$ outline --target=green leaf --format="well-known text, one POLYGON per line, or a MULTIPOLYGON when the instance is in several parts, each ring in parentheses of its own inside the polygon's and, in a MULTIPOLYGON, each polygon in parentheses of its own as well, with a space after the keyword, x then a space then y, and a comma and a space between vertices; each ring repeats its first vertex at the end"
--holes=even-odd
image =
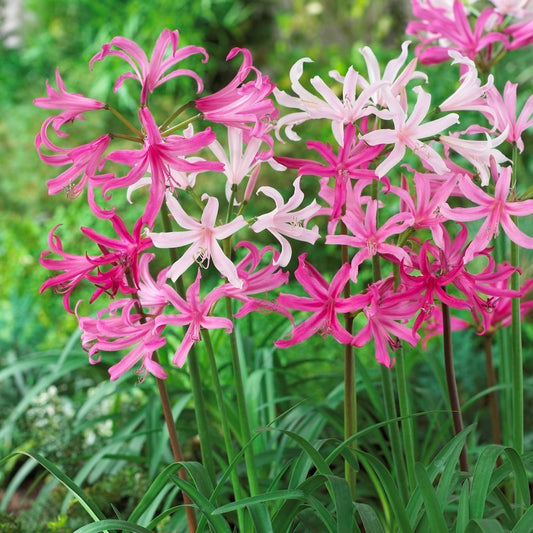
POLYGON ((399 525, 400 531, 403 533, 413 533, 407 516, 404 504, 401 497, 399 489, 387 468, 378 460, 370 454, 359 451, 358 453, 365 457, 366 460, 380 479, 381 482, 390 502, 391 506, 399 525))
POLYGON ((502 453, 502 447, 497 445, 488 445, 481 453, 476 464, 472 477, 470 496, 470 515, 472 519, 479 519, 483 518, 489 488, 490 480, 494 471, 494 467, 497 457, 502 453))
POLYGON ((149 507, 153 501, 160 493, 167 484, 169 484, 171 475, 176 473, 182 466, 178 464, 171 464, 166 467, 154 480, 130 515, 128 519, 131 522, 138 522, 142 515, 149 507))
POLYGON ((465 533, 504 533, 504 529, 496 520, 492 519, 475 519, 470 521, 466 529, 465 533))
POLYGON ((299 490, 277 490, 269 493, 261 494, 245 498, 239 500, 222 506, 213 511, 213 515, 218 515, 255 505, 259 503, 264 503, 274 501, 284 501, 293 499, 300 500, 305 500, 305 495, 303 491, 299 490))
POLYGON ((467 478, 463 483, 459 499, 457 515, 456 528, 456 533, 464 533, 466 529, 468 523, 470 519, 469 505, 470 487, 470 482, 467 478))
POLYGON ((514 477, 517 494, 517 503, 519 502, 528 508, 531 504, 528 479, 524 464, 517 451, 510 447, 506 447, 505 452, 514 472, 514 477))
POLYGON ((120 530, 125 532, 138 533, 153 533, 151 530, 128 521, 112 519, 107 519, 101 521, 83 526, 74 531, 74 533, 98 533, 109 530, 120 530))
POLYGON ((326 476, 332 492, 332 497, 336 515, 337 525, 337 532, 342 533, 351 531, 353 527, 354 517, 354 506, 349 485, 345 479, 337 476, 326 476))
POLYGON ((96 521, 105 519, 105 516, 93 500, 88 497, 77 484, 49 460, 38 454, 24 451, 14 452, 0 461, 0 466, 6 462, 11 458, 17 455, 25 455, 31 458, 37 462, 49 472, 73 494, 80 504, 86 511, 92 519, 96 521))
POLYGON ((378 516, 373 508, 367 504, 357 503, 356 505, 356 509, 360 516, 364 527, 367 533, 385 533, 384 529, 378 516))
MULTIPOLYGON (((203 514, 216 533, 231 533, 231 530, 225 520, 219 515, 214 515, 215 508, 213 504, 188 481, 185 481, 173 474, 172 479, 190 498, 196 505, 203 514)), ((183 466, 187 467, 184 461, 183 466)))
POLYGON ((533 530, 533 507, 529 507, 529 508, 526 512, 515 525, 510 533, 531 533, 533 530))
POLYGON ((448 533, 448 529, 444 518, 442 509, 432 484, 424 467, 421 463, 417 462, 415 465, 415 476, 425 504, 428 522, 431 524, 432 532, 439 533, 448 533))

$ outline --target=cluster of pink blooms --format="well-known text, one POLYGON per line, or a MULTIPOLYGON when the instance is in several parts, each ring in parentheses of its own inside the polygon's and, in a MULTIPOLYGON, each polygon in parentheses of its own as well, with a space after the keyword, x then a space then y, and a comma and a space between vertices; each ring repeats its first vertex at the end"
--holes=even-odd
MULTIPOLYGON (((495 261, 490 246, 501 230, 520 247, 533 248, 533 238, 519 230, 513 219, 533 214, 533 200, 516 198, 512 165, 504 150, 511 146, 523 151, 522 132, 533 124, 533 95, 517 113, 517 85, 508 82, 501 95, 490 76, 483 84, 477 72, 499 49, 512 50, 533 40, 531 7, 525 1, 496 1, 478 16, 473 31, 469 18, 476 2, 413 0, 414 21, 407 29, 422 41, 416 51, 421 62, 449 61, 458 66, 458 89, 444 101, 432 103, 425 74, 417 70, 417 59, 408 62, 409 42, 403 44, 400 55, 381 69, 370 47, 361 49, 367 71, 330 72, 331 82, 312 75, 308 89, 300 81, 309 58, 299 59, 290 71, 292 95, 279 89, 253 65, 249 50, 234 48, 227 57, 243 59, 234 79, 220 91, 176 106, 181 109, 196 108, 199 115, 176 126, 156 116, 151 103, 159 86, 183 75, 193 79, 200 94, 204 84, 197 73, 177 65, 193 55, 207 62, 207 52, 199 46, 179 47, 179 32, 166 30, 160 35, 149 59, 136 42, 117 36, 92 58, 90 66, 116 55, 130 68, 116 80, 115 91, 129 78, 141 84, 137 127, 127 120, 128 135, 107 133, 79 146, 66 148, 56 143, 66 139, 65 124, 84 119, 87 112, 118 112, 102 102, 67 91, 58 71, 55 86, 47 85, 47 97, 35 100, 37 106, 61 111, 45 120, 35 142, 39 155, 47 164, 67 168, 48 183, 50 195, 64 191, 71 198, 85 194, 92 213, 109 225, 108 236, 87 228, 80 229, 96 252, 77 255, 64 251, 57 226, 49 234, 49 249, 42 253, 41 265, 57 273, 42 285, 64 293, 64 308, 76 314, 91 363, 100 362, 102 352, 125 353, 108 371, 114 380, 135 366, 137 373, 165 378, 167 373, 154 354, 166 344, 165 331, 170 327, 182 339, 171 361, 181 367, 204 329, 232 330, 234 320, 254 311, 281 313, 293 327, 289 336, 274 343, 282 349, 319 334, 359 348, 373 341, 377 362, 390 367, 395 359, 389 354, 404 342, 414 345, 442 331, 439 302, 470 314, 472 320, 454 319, 453 328, 474 327, 479 334, 489 334, 509 322, 511 297, 523 297, 533 283, 525 282, 519 292, 509 289, 509 279, 517 267, 495 261), (308 140, 309 159, 278 156, 276 147, 301 141, 305 123, 319 119, 331 125, 331 143, 308 140), (292 261, 291 240, 322 246, 330 257, 339 256, 338 269, 322 273, 312 264, 313 248, 292 261), (71 296, 81 282, 93 284, 91 303, 106 301, 92 316, 80 316, 79 305, 71 305, 71 296), (120 188, 138 217, 130 226, 112 200, 120 188), (288 266, 297 262, 293 276, 308 296, 296 296, 279 289, 289 281, 288 266), (271 211, 247 216, 256 195, 267 196, 271 211), (263 175, 279 174, 278 184, 293 178, 291 190, 260 183, 263 175), (218 302, 227 297, 237 302, 235 316, 222 316, 218 302), (460 112, 478 113, 479 123, 462 130, 460 112), (302 190, 301 181, 317 182, 318 196, 310 199, 302 190), (274 238, 271 245, 257 247, 252 238, 263 231, 274 238), (370 282, 361 270, 379 263, 383 271, 370 282), (346 330, 339 318, 346 314, 355 317, 354 331, 346 330), (202 271, 218 272, 219 284, 212 288, 214 275, 202 281, 202 271), (175 249, 172 262, 157 256, 164 249, 175 249), (478 232, 470 235, 465 222, 477 221, 478 232), (341 263, 339 249, 346 251, 348 262, 341 263), (155 275, 153 264, 167 264, 155 275), (171 227, 160 227, 161 215, 171 227), (220 197, 211 194, 219 183, 220 197), (206 126, 195 132, 192 123, 206 126)), ((524 303, 521 311, 527 312, 532 304, 524 303)))

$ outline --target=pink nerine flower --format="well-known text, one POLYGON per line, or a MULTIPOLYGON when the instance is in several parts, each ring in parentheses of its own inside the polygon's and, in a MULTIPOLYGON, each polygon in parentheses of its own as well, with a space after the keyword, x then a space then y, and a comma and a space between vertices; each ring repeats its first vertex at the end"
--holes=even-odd
POLYGON ((369 200, 364 220, 351 210, 341 218, 352 235, 327 235, 325 244, 337 244, 360 248, 351 261, 351 277, 353 281, 357 281, 359 265, 364 261, 378 254, 384 256, 397 263, 404 261, 409 263, 409 257, 404 248, 385 242, 390 236, 401 233, 412 224, 412 216, 407 213, 398 213, 389 218, 381 227, 377 228, 377 218, 378 200, 369 200))
POLYGON ((321 208, 314 199, 307 207, 297 210, 304 199, 304 195, 300 188, 300 176, 294 180, 294 195, 285 203, 283 198, 277 190, 271 187, 265 186, 259 188, 257 193, 262 193, 274 200, 275 208, 270 212, 259 216, 256 221, 251 225, 251 229, 257 233, 268 229, 281 244, 281 253, 275 264, 283 267, 287 265, 291 258, 292 250, 289 242, 284 236, 313 244, 320 236, 317 225, 309 229, 305 228, 308 219, 314 216, 321 208))
POLYGON ((50 250, 43 251, 40 260, 42 266, 50 270, 58 270, 65 271, 44 282, 40 290, 41 292, 51 287, 65 294, 63 301, 66 310, 72 313, 69 301, 71 293, 80 282, 86 280, 93 284, 96 288, 90 300, 91 303, 102 294, 107 293, 113 298, 118 292, 130 293, 135 290, 130 286, 128 278, 130 274, 133 281, 137 286, 139 279, 138 257, 141 253, 152 245, 152 240, 141 235, 141 221, 137 222, 131 235, 128 231, 123 221, 116 215, 110 219, 118 238, 113 238, 102 235, 89 228, 81 228, 82 233, 91 240, 96 243, 101 251, 101 256, 85 254, 80 256, 64 252, 60 238, 55 233, 57 226, 50 232, 49 241, 50 250), (52 253, 58 255, 61 259, 52 259, 48 256, 52 253))
POLYGON ((183 75, 189 76, 197 82, 198 92, 203 91, 203 83, 200 77, 193 71, 186 69, 175 69, 166 74, 168 70, 182 60, 192 55, 200 54, 204 56, 203 62, 207 61, 208 56, 204 48, 191 45, 186 46, 178 50, 179 34, 177 30, 171 31, 165 28, 158 38, 154 47, 150 61, 138 44, 124 37, 114 37, 111 42, 103 45, 101 51, 90 60, 91 70, 95 61, 101 61, 107 56, 116 56, 127 62, 134 70, 121 75, 117 80, 114 86, 115 92, 119 89, 125 79, 129 78, 138 80, 142 86, 140 102, 142 106, 146 105, 148 94, 153 92, 155 88, 173 78, 183 75), (165 53, 170 45, 171 51, 170 56, 165 58, 165 53))
POLYGON ((231 222, 215 227, 219 205, 217 198, 205 195, 201 199, 207 198, 207 203, 202 214, 200 221, 188 215, 171 193, 166 193, 166 199, 167 205, 173 218, 184 231, 154 233, 148 232, 156 248, 173 248, 191 245, 172 266, 167 274, 174 282, 182 275, 189 266, 196 262, 206 269, 209 265, 211 260, 220 273, 226 277, 230 283, 238 287, 242 287, 242 282, 239 278, 235 265, 224 253, 217 241, 232 235, 247 224, 241 214, 231 222))
POLYGON ((118 363, 109 368, 110 379, 114 381, 141 361, 141 366, 136 372, 143 375, 143 380, 148 372, 160 379, 164 379, 168 376, 161 365, 154 360, 154 353, 167 343, 162 334, 165 325, 157 325, 154 319, 147 320, 145 313, 132 312, 131 299, 116 300, 106 309, 99 311, 96 318, 88 317, 78 317, 79 325, 82 332, 81 338, 84 349, 88 351, 90 363, 95 365, 101 361, 101 356, 95 357, 100 351, 114 352, 126 349, 130 350, 118 363))
POLYGON ((421 44, 416 47, 416 54, 423 64, 434 64, 449 60, 449 51, 454 50, 473 60, 481 51, 488 50, 489 55, 492 50, 494 43, 501 42, 505 47, 508 43, 507 36, 497 32, 486 32, 488 26, 495 14, 494 9, 485 9, 476 19, 474 29, 472 30, 466 8, 461 0, 454 0, 451 12, 434 6, 434 1, 428 0, 425 4, 420 0, 412 0, 414 20, 407 25, 406 33, 415 35, 421 40, 421 44))
POLYGON ((418 308, 418 303, 412 298, 401 292, 394 293, 394 277, 390 277, 369 286, 367 292, 356 296, 357 300, 357 309, 362 309, 368 323, 355 335, 352 344, 361 348, 373 338, 375 346, 375 355, 377 362, 389 368, 393 366, 394 360, 389 357, 387 346, 394 350, 401 348, 400 338, 413 346, 417 344, 419 337, 415 331, 404 323, 414 316, 418 308))
POLYGON ((124 187, 130 187, 145 183, 144 178, 147 171, 151 172, 149 199, 143 215, 143 222, 151 228, 161 206, 167 186, 171 188, 175 185, 175 180, 172 174, 172 170, 181 171, 196 172, 206 170, 218 171, 222 169, 222 165, 217 162, 185 158, 210 144, 215 138, 214 134, 208 127, 205 131, 186 137, 175 135, 163 137, 153 117, 148 108, 142 107, 139 111, 139 118, 145 132, 144 147, 139 150, 116 150, 107 156, 108 160, 132 167, 125 176, 109 178, 101 177, 95 180, 102 188, 104 194, 117 188, 124 187))
POLYGON ((170 304, 172 304, 179 313, 178 314, 162 315, 155 318, 155 322, 158 327, 169 325, 189 326, 180 345, 174 355, 172 362, 177 366, 182 367, 193 344, 201 340, 201 329, 215 329, 224 328, 228 334, 232 331, 233 327, 232 321, 227 318, 210 316, 211 309, 218 300, 226 295, 224 287, 217 287, 202 300, 200 296, 200 281, 201 277, 200 270, 198 270, 195 282, 187 288, 185 300, 170 286, 166 285, 162 289, 170 304))
POLYGON ((241 48, 233 48, 225 60, 230 60, 241 52, 243 56, 243 62, 234 79, 225 87, 216 93, 201 98, 195 101, 196 108, 201 112, 207 120, 247 130, 253 125, 251 132, 253 136, 265 138, 267 133, 263 121, 269 122, 277 117, 279 112, 268 97, 274 89, 275 84, 271 83, 268 76, 263 76, 258 69, 252 66, 252 57, 249 50, 241 48), (255 81, 244 82, 251 71, 255 71, 257 76, 255 81))
POLYGON ((44 98, 35 98, 34 105, 44 108, 57 109, 65 110, 51 119, 53 127, 59 135, 59 129, 64 123, 78 119, 83 119, 83 113, 89 111, 105 108, 105 104, 99 101, 80 94, 69 93, 66 88, 57 68, 56 73, 56 82, 58 90, 53 89, 47 79, 46 86, 48 97, 44 98))
POLYGON ((417 93, 417 101, 409 118, 397 99, 389 93, 386 98, 394 125, 394 129, 380 129, 369 132, 363 136, 362 140, 371 145, 388 144, 394 144, 394 148, 387 157, 376 169, 376 173, 380 178, 402 160, 408 146, 421 160, 425 162, 436 172, 444 172, 448 169, 442 157, 430 146, 420 141, 422 139, 435 136, 453 124, 460 122, 457 113, 451 113, 438 119, 422 124, 421 123, 427 115, 432 97, 420 87, 416 87, 412 90, 417 93))
POLYGON ((501 167, 499 177, 494 164, 491 169, 496 182, 494 196, 488 194, 476 185, 467 177, 463 177, 459 182, 459 186, 464 196, 476 204, 476 207, 461 207, 451 208, 445 205, 441 209, 442 214, 452 220, 461 221, 471 221, 486 218, 467 250, 465 260, 467 261, 477 252, 486 248, 493 236, 498 235, 500 224, 510 240, 525 248, 533 249, 533 238, 528 236, 518 229, 510 216, 527 216, 533 214, 533 200, 515 201, 509 201, 512 172, 512 167, 501 167))
POLYGON ((281 293, 276 301, 280 306, 313 313, 310 317, 294 328, 291 339, 279 340, 274 343, 277 347, 283 348, 300 343, 318 332, 324 336, 332 335, 339 343, 346 344, 353 343, 354 336, 342 327, 337 317, 337 313, 353 312, 359 297, 355 296, 347 298, 342 297, 343 290, 350 277, 350 265, 345 263, 334 276, 331 283, 327 282, 317 269, 305 260, 306 253, 299 256, 299 265, 295 272, 296 279, 311 297, 302 297, 281 293))
POLYGON ((516 106, 517 85, 507 81, 504 88, 503 95, 503 99, 496 87, 491 87, 487 94, 487 104, 489 108, 484 113, 489 121, 495 128, 499 132, 508 131, 506 141, 516 144, 521 153, 524 149, 524 144, 521 138, 522 133, 527 129, 533 125, 533 96, 530 96, 524 105, 518 119, 516 116, 517 111, 516 106))

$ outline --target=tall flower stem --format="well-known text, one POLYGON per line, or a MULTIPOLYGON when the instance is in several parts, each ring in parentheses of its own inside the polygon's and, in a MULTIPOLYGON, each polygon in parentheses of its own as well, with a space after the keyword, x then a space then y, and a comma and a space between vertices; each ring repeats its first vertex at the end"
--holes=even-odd
MULTIPOLYGON (((244 388, 243 374, 240 357, 240 353, 235 330, 234 328, 230 334, 230 341, 234 381, 237 403, 242 444, 249 444, 252 438, 244 388)), ((245 446, 244 456, 251 497, 259 493, 259 485, 258 481, 254 455, 253 444, 245 446)), ((237 187, 234 183, 231 188, 231 192, 226 217, 226 223, 230 222, 233 212, 233 208, 237 191, 237 187)), ((230 297, 225 298, 226 315, 231 321, 233 318, 232 301, 230 297)), ((231 237, 227 237, 224 242, 226 256, 231 258, 232 253, 231 244, 231 237)))
MULTIPOLYGON (((455 374, 453 358, 453 350, 451 330, 451 319, 449 307, 446 303, 441 302, 443 329, 444 358, 446 379, 450 405, 452 413, 455 435, 459 434, 463 429, 463 422, 455 374)), ((469 472, 466 444, 462 448, 459 460, 461 472, 469 472)))
POLYGON ((397 380, 397 385, 400 414, 402 418, 401 424, 402 430, 402 436, 406 461, 409 488, 412 492, 416 486, 415 465, 414 438, 414 428, 409 391, 405 366, 405 352, 403 346, 398 350, 395 365, 397 380))
MULTIPOLYGON (((511 336, 512 340, 511 351, 512 356, 511 371, 513 417, 512 432, 512 442, 515 449, 521 455, 524 450, 524 402, 523 389, 524 385, 523 370, 522 337, 520 307, 520 297, 512 298, 511 307, 511 336)), ((512 161, 513 175, 512 173, 511 195, 516 196, 516 175, 518 152, 516 144, 513 146, 512 161)), ((511 240, 510 245, 510 261, 513 266, 519 267, 519 246, 511 240)), ((512 289, 518 292, 520 289, 520 275, 517 270, 512 274, 510 284, 512 289)), ((518 222, 517 217, 511 216, 513 222, 518 226, 518 222)))
MULTIPOLYGON (((184 458, 179 440, 170 402, 168 391, 164 380, 156 377, 157 385, 166 426, 169 437, 173 457, 176 463, 184 462, 184 458)), ((197 525, 195 511, 192 506, 192 502, 187 494, 183 491, 183 499, 185 506, 189 533, 195 533, 197 525)), ((131 297, 133 297, 136 309, 140 316, 140 322, 146 322, 146 316, 136 293, 131 297)), ((188 477, 185 468, 181 467, 178 471, 178 475, 183 481, 188 481, 188 477)), ((131 287, 135 287, 131 272, 127 272, 127 276, 128 282, 131 287)), ((159 364, 159 358, 157 352, 153 352, 152 358, 155 364, 159 364)))
MULTIPOLYGON (((512 400, 513 412, 512 437, 513 446, 518 453, 522 454, 524 450, 524 408, 523 387, 524 385, 523 372, 522 336, 521 327, 520 304, 520 297, 512 298, 511 307, 511 333, 512 343, 511 347, 512 361, 511 365, 512 367, 511 379, 512 385, 512 400)), ((510 242, 511 258, 511 264, 518 267, 519 261, 519 248, 517 244, 510 242)), ((519 292, 520 286, 520 276, 518 272, 514 272, 511 278, 511 289, 519 292)), ((516 218, 513 222, 517 223, 516 218)))
MULTIPOLYGON (((201 333, 207 353, 209 366, 213 381, 214 389, 219 411, 228 464, 234 463, 235 455, 228 420, 226 405, 219 377, 214 350, 208 329, 203 329, 201 333)), ((237 501, 243 498, 244 496, 236 470, 232 468, 230 475, 235 497, 237 501)), ((238 510, 239 531, 247 531, 244 522, 244 513, 242 509, 238 510)))
MULTIPOLYGON (((203 388, 200 375, 200 370, 195 345, 193 345, 187 358, 191 388, 195 409, 194 408, 200 444, 200 451, 203 463, 213 484, 216 484, 216 477, 214 460, 212 452, 213 447, 208 427, 207 414, 204 397, 202 392, 203 388)), ((170 232, 172 229, 170 223, 168 208, 163 204, 161 210, 161 217, 165 231, 170 232)), ((176 289, 182 298, 185 298, 185 288, 183 284, 183 280, 179 278, 176 283, 176 289)), ((175 248, 170 248, 169 252, 172 264, 178 260, 175 248)))
MULTIPOLYGON (((175 462, 183 462, 184 460, 171 407, 167 388, 164 381, 160 378, 156 378, 159 393, 162 407, 167 428, 170 440, 171 448, 175 462)), ((189 533, 195 533, 197 525, 195 513, 192 502, 187 494, 183 491, 183 499, 185 506, 189 533)), ((182 480, 187 481, 188 477, 185 468, 180 468, 178 475, 182 480)), ((158 361, 157 354, 154 353, 153 360, 157 365, 158 361)))
MULTIPOLYGON (((392 458, 397 475, 398 481, 404 502, 407 502, 409 498, 409 492, 407 483, 407 479, 406 463, 404 453, 402 449, 402 440, 398 423, 396 421, 389 424, 389 436, 391 443, 392 458)), ((391 371, 382 365, 380 365, 382 387, 385 401, 385 414, 388 420, 396 419, 398 415, 391 371)), ((379 255, 372 256, 372 263, 373 281, 378 283, 382 278, 382 273, 379 255)), ((373 180, 371 191, 372 199, 376 200, 378 191, 377 186, 377 181, 373 180)), ((379 219, 375 223, 379 228, 379 219)))
MULTIPOLYGON (((488 399, 489 401, 489 409, 491 421, 492 435, 492 440, 494 444, 502 444, 501 426, 500 419, 498 399, 497 392, 494 390, 490 392, 488 399)), ((484 335, 484 347, 486 368, 487 384, 488 388, 496 387, 497 381, 493 360, 493 352, 492 335, 484 335)))
MULTIPOLYGON (((243 376, 239 354, 239 349, 235 332, 233 330, 230 335, 234 383, 237 402, 242 443, 244 445, 248 444, 244 451, 244 457, 251 496, 259 494, 259 483, 258 483, 253 446, 249 444, 252 438, 251 429, 248 414, 244 389, 243 376)), ((232 302, 230 298, 226 298, 226 311, 228 318, 232 318, 232 302)))
MULTIPOLYGON (((355 358, 353 346, 350 344, 345 344, 344 371, 344 437, 345 441, 357 433, 357 399, 355 358)), ((345 460, 345 478, 350 488, 352 498, 355 501, 357 472, 349 462, 345 460)), ((353 328, 353 317, 351 313, 345 313, 344 318, 344 325, 347 332, 351 333, 353 328)), ((341 264, 348 263, 348 255, 347 246, 341 245, 341 264)), ((346 298, 350 297, 350 286, 348 282, 345 287, 343 296, 346 298)), ((349 448, 355 452, 357 445, 356 440, 352 440, 349 448)), ((346 225, 341 221, 341 233, 346 234, 346 225)))

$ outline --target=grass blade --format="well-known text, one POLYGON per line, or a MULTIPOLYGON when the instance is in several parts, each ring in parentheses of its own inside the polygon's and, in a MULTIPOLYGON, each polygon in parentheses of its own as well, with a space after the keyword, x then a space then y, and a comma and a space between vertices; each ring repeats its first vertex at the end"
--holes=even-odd
POLYGON ((424 501, 428 520, 432 528, 432 532, 439 533, 448 533, 448 529, 444 518, 442 509, 432 484, 424 467, 421 463, 417 462, 415 465, 415 476, 424 501))

